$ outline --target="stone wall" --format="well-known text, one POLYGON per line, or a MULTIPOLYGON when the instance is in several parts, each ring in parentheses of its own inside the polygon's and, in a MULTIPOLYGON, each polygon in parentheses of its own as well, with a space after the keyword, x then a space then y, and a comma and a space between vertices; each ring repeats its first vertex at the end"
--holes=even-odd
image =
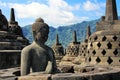
POLYGON ((18 80, 119 80, 120 78, 120 68, 116 68, 106 71, 102 71, 102 70, 101 68, 101 72, 97 72, 93 71, 95 72, 80 73, 76 74, 78 73, 61 73, 52 75, 48 74, 43 74, 45 75, 41 74, 30 76, 31 75, 19 77, 18 80))

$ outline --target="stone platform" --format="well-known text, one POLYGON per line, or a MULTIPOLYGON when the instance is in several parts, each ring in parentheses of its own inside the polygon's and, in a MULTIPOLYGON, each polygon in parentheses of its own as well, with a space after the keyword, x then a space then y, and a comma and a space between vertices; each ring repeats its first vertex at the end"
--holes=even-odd
POLYGON ((86 72, 80 73, 66 73, 52 74, 54 75, 48 74, 43 74, 45 75, 41 74, 35 75, 29 76, 31 75, 27 76, 23 76, 18 78, 18 80, 119 80, 120 78, 120 68, 116 67, 98 67, 94 69, 94 70, 86 72))
POLYGON ((4 69, 0 70, 0 80, 17 80, 17 78, 20 74, 20 68, 18 67, 13 67, 15 68, 4 69))

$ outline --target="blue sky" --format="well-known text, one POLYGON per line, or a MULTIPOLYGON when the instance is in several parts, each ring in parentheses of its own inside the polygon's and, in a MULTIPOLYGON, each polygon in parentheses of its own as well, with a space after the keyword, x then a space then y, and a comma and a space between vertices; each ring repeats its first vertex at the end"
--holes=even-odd
MULTIPOLYGON (((9 22, 10 14, 10 8, 14 8, 15 11, 16 21, 18 21, 20 26, 24 26, 30 24, 32 24, 35 20, 36 18, 41 17, 43 18, 45 22, 52 26, 56 27, 64 25, 68 25, 81 22, 84 21, 94 20, 99 18, 103 15, 105 15, 105 10, 106 0, 0 0, 0 9, 1 9, 3 14, 5 15, 9 22)), ((120 0, 116 0, 117 6, 118 14, 119 16, 120 10, 120 0)))

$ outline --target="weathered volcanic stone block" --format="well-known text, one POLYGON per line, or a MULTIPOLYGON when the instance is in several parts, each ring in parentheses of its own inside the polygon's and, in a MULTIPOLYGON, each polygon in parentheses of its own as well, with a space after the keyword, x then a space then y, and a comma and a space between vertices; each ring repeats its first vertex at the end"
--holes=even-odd
POLYGON ((52 80, 89 80, 89 76, 84 76, 81 74, 75 74, 69 73, 66 73, 62 74, 57 74, 52 76, 52 80))
POLYGON ((118 72, 117 69, 115 69, 113 70, 105 71, 101 72, 97 71, 99 72, 95 71, 94 72, 80 73, 78 74, 74 73, 76 74, 70 73, 64 73, 56 74, 52 76, 52 80, 119 80, 120 78, 120 73, 118 68, 118 72))
POLYGON ((74 73, 74 70, 72 65, 66 65, 62 66, 59 66, 60 71, 63 73, 71 73, 69 72, 74 73))
POLYGON ((19 80, 51 80, 51 74, 38 74, 40 75, 27 76, 22 76, 17 79, 19 80))
MULTIPOLYGON (((118 67, 95 67, 95 68, 96 69, 87 72, 79 73, 65 73, 51 74, 53 75, 49 74, 40 74, 34 75, 22 76, 17 79, 20 80, 120 80, 120 68, 118 67)), ((94 67, 90 67, 86 68, 86 72, 88 68, 89 71, 90 68, 94 68, 94 67)))

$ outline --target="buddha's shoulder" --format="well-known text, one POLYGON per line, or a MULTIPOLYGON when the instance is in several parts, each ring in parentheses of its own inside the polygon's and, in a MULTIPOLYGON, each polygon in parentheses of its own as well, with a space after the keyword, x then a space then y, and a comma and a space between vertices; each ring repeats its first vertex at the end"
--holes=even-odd
POLYGON ((46 45, 45 44, 45 48, 48 50, 52 50, 52 48, 46 45))
POLYGON ((27 46, 22 49, 22 52, 30 52, 34 50, 34 46, 31 44, 27 46))

